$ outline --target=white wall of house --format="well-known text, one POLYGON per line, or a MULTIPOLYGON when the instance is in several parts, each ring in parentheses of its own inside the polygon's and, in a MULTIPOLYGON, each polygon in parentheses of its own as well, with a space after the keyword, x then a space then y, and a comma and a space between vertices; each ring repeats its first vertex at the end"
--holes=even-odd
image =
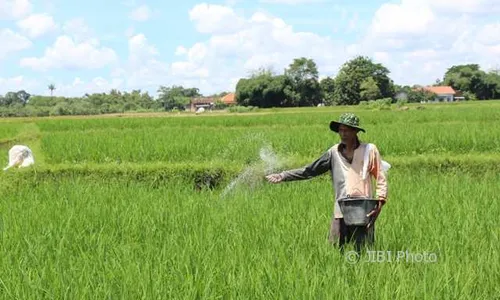
POLYGON ((438 101, 453 102, 454 100, 453 94, 438 94, 438 101))

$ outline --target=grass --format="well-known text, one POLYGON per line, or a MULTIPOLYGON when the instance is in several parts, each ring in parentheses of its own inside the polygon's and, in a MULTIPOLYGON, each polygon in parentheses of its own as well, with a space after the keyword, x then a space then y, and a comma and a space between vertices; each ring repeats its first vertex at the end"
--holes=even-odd
MULTIPOLYGON (((196 128, 174 128, 168 127, 150 128, 90 130, 84 134, 72 131, 50 132, 43 135, 42 147, 47 159, 55 163, 74 162, 107 162, 117 160, 124 162, 142 162, 159 161, 168 162, 193 161, 244 161, 255 155, 262 146, 268 143, 281 155, 293 155, 308 158, 320 155, 322 151, 326 151, 337 139, 325 125, 305 124, 298 126, 279 125, 272 127, 259 126, 237 127, 223 127, 211 126, 196 128)), ((454 154, 491 152, 495 153, 500 151, 500 138, 491 135, 491 131, 500 132, 500 123, 492 121, 488 122, 471 122, 462 127, 457 123, 400 123, 366 126, 367 134, 360 134, 361 139, 371 141, 378 145, 383 155, 401 156, 419 154, 454 154)))
POLYGON ((49 298, 176 298, 180 297, 191 298, 362 298, 366 297, 400 299, 415 298, 492 299, 497 294, 499 229, 495 225, 500 210, 496 202, 496 192, 490 187, 498 184, 500 177, 496 175, 488 176, 478 184, 476 177, 434 174, 423 171, 415 173, 391 172, 392 201, 380 218, 377 250, 431 252, 437 254, 438 262, 425 264, 398 262, 348 264, 336 249, 326 244, 326 234, 329 226, 332 194, 327 177, 275 186, 261 184, 255 190, 239 189, 229 198, 221 198, 217 192, 194 193, 184 181, 174 182, 153 189, 146 183, 124 183, 113 180, 101 183, 77 179, 41 182, 35 187, 27 186, 3 193, 1 210, 3 222, 0 277, 3 282, 2 294, 24 299, 37 295, 49 298))
POLYGON ((47 118, 2 123, 15 125, 5 131, 4 138, 8 143, 1 146, 4 153, 13 142, 32 144, 37 166, 5 172, 0 183, 0 292, 5 298, 98 298, 145 298, 262 299, 287 298, 352 299, 496 299, 499 294, 500 269, 498 216, 500 212, 496 189, 500 182, 500 165, 498 132, 499 102, 447 105, 428 105, 425 110, 393 111, 358 111, 368 131, 364 139, 375 142, 393 167, 389 174, 390 201, 377 222, 377 250, 396 255, 399 250, 416 254, 431 252, 438 260, 432 263, 390 262, 368 262, 366 257, 353 265, 326 241, 332 215, 333 189, 327 175, 312 180, 273 185, 264 182, 262 169, 222 198, 224 188, 245 168, 259 161, 258 150, 268 142, 284 161, 283 168, 298 167, 310 162, 337 140, 324 126, 346 108, 293 109, 255 114, 185 117, 67 119, 47 118), (194 190, 194 181, 211 172, 220 173, 223 177, 215 189, 194 190))

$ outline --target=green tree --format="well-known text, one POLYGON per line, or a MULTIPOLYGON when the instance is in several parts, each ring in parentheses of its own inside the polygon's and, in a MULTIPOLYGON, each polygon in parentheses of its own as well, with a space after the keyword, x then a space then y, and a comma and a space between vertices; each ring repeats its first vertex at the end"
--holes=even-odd
POLYGON ((415 88, 409 90, 407 93, 407 98, 408 102, 413 103, 419 103, 423 101, 427 102, 430 101, 434 101, 437 97, 436 93, 431 92, 420 87, 413 87, 415 88))
POLYGON ((381 98, 381 93, 376 81, 375 81, 373 77, 370 76, 364 80, 363 81, 360 86, 360 100, 363 101, 376 100, 380 98, 381 98))
POLYGON ((336 87, 335 92, 335 97, 340 104, 347 105, 358 105, 361 99, 361 85, 367 78, 372 77, 376 83, 380 91, 380 98, 389 98, 394 96, 394 84, 389 76, 390 72, 386 67, 379 63, 374 63, 370 58, 362 56, 358 56, 343 64, 336 78, 335 83, 336 87))
POLYGON ((484 96, 488 99, 495 99, 500 98, 500 72, 491 71, 485 75, 484 82, 484 86, 486 90, 486 92, 484 96))
POLYGON ((335 97, 335 80, 331 77, 325 77, 327 78, 323 78, 320 82, 320 87, 324 103, 329 106, 334 105, 336 104, 335 97))
POLYGON ((48 88, 50 91, 51 97, 53 96, 53 92, 56 88, 54 84, 50 84, 49 83, 48 88))
POLYGON ((293 59, 293 61, 285 71, 285 75, 291 84, 286 91, 287 98, 293 106, 309 106, 321 103, 322 97, 321 89, 318 80, 319 73, 315 62, 311 59, 304 57, 293 59))
POLYGON ((158 100, 163 106, 167 110, 171 110, 175 108, 180 110, 184 110, 186 105, 188 105, 193 97, 200 97, 201 95, 198 88, 185 88, 182 86, 178 86, 174 85, 170 87, 161 86, 158 90, 158 100))
POLYGON ((236 86, 235 99, 238 104, 244 106, 255 106, 264 108, 273 107, 286 106, 287 104, 285 91, 287 86, 289 85, 288 79, 283 75, 279 75, 275 76, 267 72, 253 74, 251 78, 243 78, 239 80, 236 86))
POLYGON ((19 90, 21 91, 13 92, 8 92, 2 97, 0 97, 0 105, 3 106, 25 106, 29 101, 31 97, 31 95, 25 91, 23 90, 19 90))
POLYGON ((455 65, 449 68, 445 73, 443 83, 451 86, 455 89, 469 95, 474 94, 475 98, 483 100, 497 98, 500 91, 500 75, 496 72, 494 70, 487 73, 485 71, 481 70, 478 64, 464 64, 462 65, 455 65))

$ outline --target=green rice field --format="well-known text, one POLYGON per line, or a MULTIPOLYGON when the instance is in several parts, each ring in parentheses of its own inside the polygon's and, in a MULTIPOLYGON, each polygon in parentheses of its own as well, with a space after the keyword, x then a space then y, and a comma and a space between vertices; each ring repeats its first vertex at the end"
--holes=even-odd
POLYGON ((35 166, 1 172, 0 184, 0 298, 5 299, 500 299, 500 230, 498 192, 500 184, 500 101, 463 103, 411 105, 409 110, 369 110, 358 107, 324 107, 262 110, 252 113, 207 113, 200 115, 159 114, 136 116, 0 119, 0 165, 7 166, 9 147, 22 143, 34 150, 35 166), (360 139, 377 145, 384 159, 393 165, 389 172, 389 199, 376 223, 376 242, 373 251, 353 260, 352 252, 343 255, 327 239, 333 211, 333 188, 328 174, 309 180, 272 185, 264 180, 264 174, 303 166, 313 161, 340 139, 327 126, 344 111, 357 112, 367 133, 360 133, 360 139))

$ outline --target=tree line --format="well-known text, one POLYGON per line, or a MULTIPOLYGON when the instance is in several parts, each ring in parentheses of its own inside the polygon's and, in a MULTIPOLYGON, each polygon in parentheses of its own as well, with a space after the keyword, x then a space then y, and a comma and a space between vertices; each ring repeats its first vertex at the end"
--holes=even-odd
MULTIPOLYGON (((418 85, 408 86, 398 85, 391 79, 389 70, 382 64, 373 62, 369 57, 358 56, 343 64, 335 77, 328 77, 318 80, 318 70, 314 61, 305 57, 297 58, 284 70, 283 74, 277 74, 268 69, 263 68, 253 73, 247 78, 240 79, 236 87, 236 99, 239 104, 263 107, 314 106, 319 104, 330 105, 354 105, 373 100, 385 100, 394 103, 403 98, 408 102, 432 101, 438 96, 418 85)), ((454 65, 446 71, 442 80, 438 79, 433 85, 448 85, 458 92, 467 100, 484 100, 500 98, 500 74, 498 70, 488 72, 482 71, 478 64, 454 65)))
MULTIPOLYGON (((382 64, 373 62, 369 57, 357 56, 343 64, 335 77, 327 77, 320 80, 318 68, 314 60, 304 57, 294 59, 281 75, 270 69, 262 68, 253 72, 246 78, 241 78, 236 84, 235 95, 237 105, 266 108, 273 107, 290 107, 328 105, 356 105, 373 100, 382 100, 389 103, 394 103, 404 98, 404 102, 417 102, 434 100, 436 95, 423 89, 419 86, 403 86, 395 84, 390 77, 390 71, 382 64)), ((139 90, 124 92, 112 90, 108 93, 100 93, 86 94, 81 97, 68 97, 54 96, 57 86, 49 84, 50 96, 32 95, 24 90, 0 95, 0 117, 21 116, 82 115, 115 113, 184 110, 188 107, 191 99, 197 97, 204 97, 196 87, 170 86, 159 86, 157 98, 139 90)), ((500 98, 500 72, 496 70, 485 72, 476 63, 451 66, 441 79, 436 80, 433 85, 450 85, 467 100, 484 100, 500 98)), ((207 96, 214 99, 216 108, 226 107, 220 100, 227 92, 207 96)))

